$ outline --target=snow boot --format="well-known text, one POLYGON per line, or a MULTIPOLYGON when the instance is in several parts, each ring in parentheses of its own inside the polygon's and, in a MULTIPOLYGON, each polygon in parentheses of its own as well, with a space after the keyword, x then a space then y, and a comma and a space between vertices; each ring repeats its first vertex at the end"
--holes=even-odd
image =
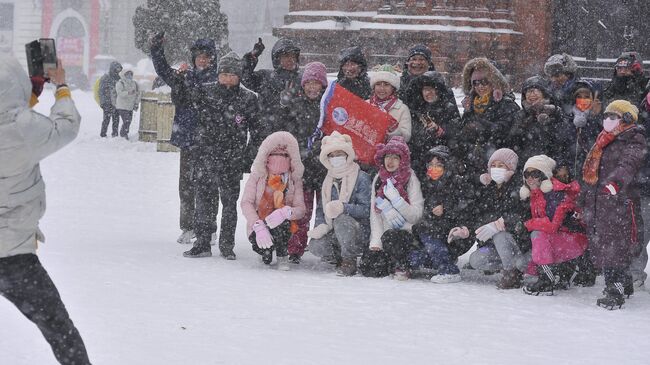
POLYGON ((336 275, 344 277, 353 276, 356 274, 357 270, 357 262, 356 258, 351 258, 349 259, 342 259, 340 264, 336 271, 336 275))
POLYGON ((281 271, 289 271, 290 269, 289 263, 288 256, 277 256, 277 269, 281 271))
POLYGON ((227 260, 236 260, 236 256, 233 250, 231 249, 225 249, 220 251, 220 255, 227 260))
POLYGON ((509 270, 501 270, 502 278, 498 281, 496 285, 498 289, 504 289, 502 290, 521 288, 523 284, 523 273, 516 268, 509 270))
POLYGON ((273 255, 273 250, 269 249, 264 249, 261 255, 262 262, 267 265, 270 265, 272 261, 273 255))
POLYGON ((193 239, 195 239, 195 234, 193 230, 184 230, 178 238, 176 243, 183 244, 191 244, 193 239))
POLYGON ((587 252, 582 256, 574 260, 577 265, 577 273, 573 279, 573 285, 577 286, 586 287, 591 287, 595 285, 597 274, 596 270, 593 265, 589 257, 587 252))
POLYGON ((574 275, 576 271, 575 265, 570 262, 566 262, 558 264, 551 266, 552 270, 556 277, 556 281, 554 289, 559 290, 568 290, 571 284, 571 280, 574 275))
POLYGON ((554 273, 552 268, 548 265, 539 265, 537 269, 538 271, 538 280, 531 284, 524 286, 523 291, 525 294, 537 296, 541 294, 542 295, 553 295, 555 287, 559 281, 559 277, 556 277, 554 273))
POLYGON ((300 264, 301 258, 301 256, 297 254, 290 254, 288 259, 290 263, 296 264, 300 264))
POLYGON ((615 283, 607 285, 602 293, 606 296, 605 297, 597 299, 597 305, 606 309, 611 310, 616 309, 620 309, 625 302, 624 295, 624 288, 623 284, 619 282, 615 282, 615 283))
POLYGON ((211 249, 209 245, 207 247, 204 245, 196 245, 189 250, 184 252, 182 256, 189 258, 194 258, 211 257, 212 255, 211 249))

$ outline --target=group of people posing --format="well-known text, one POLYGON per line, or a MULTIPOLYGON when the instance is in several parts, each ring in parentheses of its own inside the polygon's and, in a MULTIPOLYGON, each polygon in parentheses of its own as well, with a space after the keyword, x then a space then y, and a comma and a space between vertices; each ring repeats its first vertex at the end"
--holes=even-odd
POLYGON ((550 294, 573 285, 593 286, 598 274, 604 275, 606 286, 597 305, 616 309, 645 281, 647 258, 643 215, 648 175, 645 123, 649 112, 648 80, 643 74, 642 63, 636 52, 624 52, 615 63, 611 83, 597 84, 576 77, 577 65, 569 55, 559 54, 548 58, 541 76, 530 77, 522 84, 521 108, 497 64, 485 58, 471 59, 462 73, 463 113, 459 111, 454 94, 444 77, 434 69, 431 52, 424 44, 411 48, 402 69, 384 64, 370 69, 360 46, 341 50, 336 83, 395 119, 384 142, 375 146, 374 164, 358 163, 351 136, 337 132, 323 136, 318 127, 321 116, 320 102, 328 83, 325 65, 316 61, 299 68, 300 48, 289 39, 280 39, 272 49, 273 70, 255 70, 264 46, 260 41, 242 58, 232 51, 217 60, 218 51, 212 40, 199 39, 191 49, 192 67, 176 71, 165 61, 163 32, 151 40, 151 54, 157 74, 171 87, 176 112, 171 143, 181 148, 180 181, 181 210, 179 243, 194 243, 184 257, 211 257, 213 243, 218 245, 221 256, 233 261, 238 198, 243 173, 250 172, 240 202, 252 248, 268 266, 275 260, 278 270, 288 270, 300 260, 306 250, 335 266, 338 275, 390 276, 401 281, 427 272, 433 283, 453 283, 461 280, 458 258, 475 246, 466 268, 502 274, 496 285, 501 289, 521 288, 530 295, 550 294), (218 239, 216 219, 220 200, 222 210, 218 239), (316 208, 314 227, 310 226, 314 204, 316 208))

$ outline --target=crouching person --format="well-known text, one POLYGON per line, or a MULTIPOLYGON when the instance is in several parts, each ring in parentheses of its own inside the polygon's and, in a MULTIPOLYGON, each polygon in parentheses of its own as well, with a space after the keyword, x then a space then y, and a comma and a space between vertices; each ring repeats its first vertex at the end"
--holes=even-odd
POLYGON ((247 221, 247 232, 254 251, 261 255, 264 264, 269 265, 272 261, 273 250, 277 253, 278 270, 289 270, 288 257, 288 239, 298 230, 297 221, 303 217, 305 213, 302 185, 302 178, 304 167, 301 161, 298 143, 294 137, 288 132, 281 131, 272 134, 263 141, 251 168, 251 173, 245 187, 241 203, 241 209, 247 221))
POLYGON ((503 147, 493 153, 488 162, 488 172, 480 175, 480 181, 482 185, 477 191, 477 208, 475 222, 481 225, 475 232, 476 238, 479 242, 477 250, 470 255, 470 265, 476 269, 486 271, 496 271, 501 270, 502 278, 497 284, 497 288, 502 289, 522 288, 523 273, 527 268, 530 257, 529 249, 530 245, 522 220, 525 210, 519 199, 512 177, 517 169, 518 157, 514 151, 503 147))
POLYGON ((419 181, 410 166, 410 153, 403 137, 395 136, 390 139, 387 144, 378 144, 375 156, 375 162, 379 169, 379 173, 374 178, 372 188, 370 217, 371 233, 369 248, 363 255, 360 268, 363 275, 372 277, 385 276, 392 272, 397 280, 405 280, 409 279, 408 262, 409 255, 415 248, 415 238, 412 232, 412 226, 421 220, 423 213, 424 203, 419 181))
POLYGON ((338 263, 337 274, 341 276, 354 276, 357 271, 357 257, 361 256, 370 235, 370 225, 369 218, 370 210, 371 178, 354 162, 355 156, 351 139, 348 135, 342 135, 335 131, 329 136, 324 137, 321 144, 320 161, 327 169, 327 174, 323 183, 321 192, 322 198, 319 202, 316 213, 315 228, 308 233, 311 239, 309 243, 309 251, 317 257, 332 259, 338 263))
POLYGON ((466 216, 472 200, 473 190, 461 175, 457 174, 455 161, 450 155, 450 150, 445 146, 435 146, 424 155, 422 159, 428 161, 425 166, 426 174, 422 182, 422 188, 425 198, 423 219, 412 228, 420 244, 419 248, 412 251, 409 257, 409 265, 412 270, 423 269, 433 269, 438 272, 430 280, 435 283, 452 283, 461 281, 460 271, 455 262, 459 256, 467 252, 473 246, 473 241, 468 239, 469 233, 467 226, 456 227, 459 223, 467 221, 472 218, 466 216))
POLYGON ((544 155, 532 156, 525 164, 523 174, 525 185, 520 190, 520 196, 523 201, 530 199, 530 208, 531 218, 525 222, 526 229, 531 233, 532 251, 532 261, 537 267, 538 278, 537 282, 524 286, 525 294, 536 295, 543 294, 552 295, 555 288, 566 289, 570 286, 570 280, 575 270, 575 264, 571 261, 583 255, 587 246, 587 238, 584 227, 574 216, 577 209, 576 201, 581 188, 577 181, 567 181, 563 182, 552 176, 556 165, 554 160, 544 155))

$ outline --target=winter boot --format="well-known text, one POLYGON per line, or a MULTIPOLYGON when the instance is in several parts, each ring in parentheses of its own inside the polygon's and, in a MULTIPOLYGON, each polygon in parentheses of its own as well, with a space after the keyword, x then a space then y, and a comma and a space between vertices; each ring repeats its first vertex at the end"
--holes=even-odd
POLYGON ((509 270, 501 270, 502 278, 498 281, 496 285, 498 289, 512 289, 521 288, 523 284, 523 273, 516 268, 509 270))
POLYGON ((290 254, 288 259, 290 263, 296 264, 300 264, 301 258, 301 256, 297 254, 290 254))
POLYGON ((177 240, 177 243, 182 244, 191 244, 193 239, 196 237, 194 231, 192 230, 184 230, 177 240))
POLYGON ((596 270, 588 256, 587 252, 582 256, 575 260, 577 264, 577 273, 573 279, 573 285, 578 286, 587 287, 591 287, 595 285, 597 275, 596 270))
POLYGON ((615 283, 607 285, 603 291, 604 297, 597 299, 597 305, 604 308, 611 310, 616 309, 620 309, 625 302, 624 295, 624 288, 623 284, 619 282, 615 282, 615 283))
POLYGON ((565 262, 552 266, 552 270, 556 277, 556 281, 554 289, 559 290, 568 290, 571 284, 571 280, 573 276, 576 271, 576 267, 570 262, 565 262))
POLYGON ((554 274, 552 268, 548 265, 539 265, 537 269, 538 271, 538 280, 534 283, 524 286, 523 290, 525 294, 537 296, 541 294, 542 295, 553 295, 553 292, 556 286, 559 281, 559 275, 557 278, 554 274))
POLYGON ((224 250, 220 250, 220 255, 227 260, 236 260, 236 256, 233 250, 231 249, 222 249, 224 250))
POLYGON ((270 265, 272 261, 273 255, 273 250, 269 249, 264 249, 261 255, 262 262, 267 265, 270 265))
POLYGON ((351 258, 349 259, 342 259, 340 264, 336 271, 336 275, 346 277, 355 275, 357 271, 357 262, 356 258, 351 258))
POLYGON ((209 245, 196 245, 196 244, 189 250, 184 252, 182 256, 189 258, 194 258, 211 257, 212 255, 211 249, 209 245))
POLYGON ((288 256, 277 256, 277 269, 281 271, 289 271, 290 269, 289 263, 288 256))
POLYGON ((623 295, 628 299, 634 294, 634 282, 632 276, 628 275, 625 280, 624 285, 623 283, 624 289, 623 295))

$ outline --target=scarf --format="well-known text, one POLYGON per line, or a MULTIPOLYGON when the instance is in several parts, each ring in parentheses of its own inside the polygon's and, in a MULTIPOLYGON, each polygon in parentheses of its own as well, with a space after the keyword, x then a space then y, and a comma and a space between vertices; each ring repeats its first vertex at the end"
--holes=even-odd
POLYGON ((634 124, 621 124, 610 132, 602 131, 600 132, 594 145, 589 152, 583 166, 583 180, 589 185, 595 186, 598 181, 599 177, 599 171, 600 163, 604 149, 615 140, 618 135, 625 131, 634 127, 634 124))
MULTIPOLYGON (((360 168, 356 162, 352 162, 338 169, 333 168, 329 170, 324 180, 321 193, 322 197, 322 205, 323 207, 332 200, 331 192, 335 180, 339 180, 341 181, 339 189, 338 200, 344 203, 348 203, 354 190, 360 168)), ((330 227, 332 227, 332 220, 326 217, 326 224, 330 227)))
MULTIPOLYGON (((258 215, 261 220, 263 220, 275 210, 285 206, 285 192, 288 182, 288 177, 287 173, 282 175, 269 175, 265 190, 258 206, 258 215)), ((290 232, 293 233, 297 232, 298 228, 296 221, 291 221, 290 232)))
MULTIPOLYGON (((392 179, 393 184, 400 194, 401 197, 407 202, 409 202, 409 197, 407 192, 406 187, 411 175, 411 169, 409 165, 404 166, 401 162, 398 169, 392 173, 387 171, 382 165, 379 170, 379 177, 381 183, 379 187, 376 191, 376 196, 386 199, 383 191, 389 179, 392 179)), ((380 210, 375 207, 377 212, 381 212, 380 210)))
POLYGON ((388 113, 398 100, 397 96, 394 93, 385 99, 381 99, 379 98, 374 94, 370 97, 369 102, 370 104, 375 106, 387 113, 388 113))
POLYGON ((480 114, 484 114, 487 109, 490 103, 490 95, 489 93, 484 96, 476 96, 473 101, 473 109, 475 113, 480 114))

